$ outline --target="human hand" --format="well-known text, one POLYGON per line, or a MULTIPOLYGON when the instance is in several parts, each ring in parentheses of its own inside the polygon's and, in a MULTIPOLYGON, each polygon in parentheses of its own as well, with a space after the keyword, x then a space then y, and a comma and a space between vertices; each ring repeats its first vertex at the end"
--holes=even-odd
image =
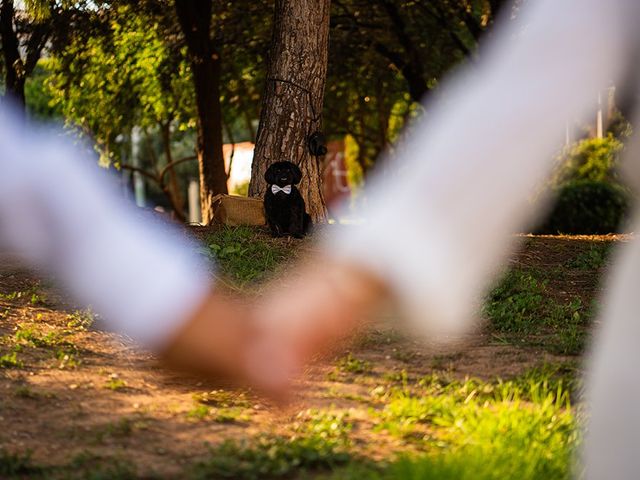
POLYGON ((276 281, 254 307, 255 342, 248 352, 248 373, 252 383, 260 385, 262 389, 280 396, 289 393, 291 380, 301 372, 303 366, 317 354, 333 346, 337 341, 346 337, 368 317, 370 312, 382 301, 388 297, 388 291, 383 282, 360 267, 326 257, 318 257, 304 262, 286 278, 286 285, 281 281, 276 281))
POLYGON ((371 275, 354 266, 325 258, 318 258, 306 262, 292 273, 288 283, 275 282, 259 300, 253 303, 224 293, 218 289, 211 294, 187 321, 162 356, 170 366, 188 370, 207 377, 226 380, 235 385, 249 387, 277 401, 285 401, 291 392, 291 382, 314 355, 328 348, 336 341, 347 336, 365 319, 370 311, 387 294, 384 285, 371 275))

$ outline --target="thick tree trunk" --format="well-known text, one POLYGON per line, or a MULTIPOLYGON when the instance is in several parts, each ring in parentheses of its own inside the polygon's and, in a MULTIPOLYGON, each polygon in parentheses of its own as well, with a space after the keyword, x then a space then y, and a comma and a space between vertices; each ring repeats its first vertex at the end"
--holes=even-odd
POLYGON ((200 179, 200 194, 202 218, 203 223, 208 224, 213 220, 212 198, 219 193, 227 193, 227 179, 224 166, 222 131, 222 119, 220 99, 220 57, 213 45, 210 32, 211 26, 212 0, 176 0, 175 5, 179 21, 187 44, 194 81, 198 119, 198 132, 197 151, 200 179))
POLYGON ((13 25, 14 15, 14 5, 12 0, 2 0, 0 7, 0 37, 2 44, 2 50, 5 67, 5 82, 6 94, 11 96, 24 110, 25 102, 25 69, 19 51, 19 42, 13 25))
POLYGON ((315 222, 325 221, 326 217, 318 159, 312 156, 307 145, 308 136, 321 128, 321 119, 328 55, 329 22, 330 0, 276 0, 275 7, 274 27, 267 78, 255 148, 249 192, 250 196, 263 196, 266 190, 264 174, 269 165, 277 161, 287 160, 297 164, 303 172, 303 179, 299 187, 307 206, 307 210, 315 222))

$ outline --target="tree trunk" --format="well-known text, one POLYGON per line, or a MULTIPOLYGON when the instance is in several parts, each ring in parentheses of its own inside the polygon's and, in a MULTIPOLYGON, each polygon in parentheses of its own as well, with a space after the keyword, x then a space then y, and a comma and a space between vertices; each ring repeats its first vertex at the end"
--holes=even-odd
POLYGON ((277 161, 291 161, 299 166, 304 176, 299 187, 307 206, 307 210, 315 222, 326 221, 326 210, 322 193, 321 178, 318 159, 312 156, 307 145, 309 135, 321 129, 321 118, 328 57, 329 20, 330 0, 275 0, 274 28, 269 61, 267 78, 255 148, 249 192, 250 196, 263 196, 267 186, 263 176, 269 165, 277 161))
POLYGON ((198 158, 200 181, 200 195, 202 218, 204 224, 210 223, 213 218, 213 209, 212 200, 215 195, 227 192, 227 180, 224 165, 222 131, 222 119, 220 99, 220 57, 213 44, 211 34, 212 0, 175 0, 175 7, 188 49, 193 76, 198 117, 197 144, 196 154, 198 158))
MULTIPOLYGON (((169 178, 169 189, 173 206, 176 211, 178 216, 184 217, 184 198, 181 191, 178 179, 178 175, 174 167, 170 167, 168 172, 169 178)), ((162 136, 162 141, 166 159, 167 166, 173 165, 173 157, 171 149, 171 123, 170 121, 160 125, 162 136)))
POLYGON ((5 79, 6 95, 10 95, 20 106, 23 110, 25 107, 25 74, 24 67, 19 50, 19 42, 13 25, 14 17, 14 5, 12 0, 2 0, 0 7, 0 38, 2 42, 2 50, 5 67, 5 79))

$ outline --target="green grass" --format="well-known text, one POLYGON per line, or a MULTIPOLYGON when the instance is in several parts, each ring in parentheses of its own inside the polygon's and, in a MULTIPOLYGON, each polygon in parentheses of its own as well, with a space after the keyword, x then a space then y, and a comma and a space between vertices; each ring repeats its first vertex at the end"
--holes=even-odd
POLYGON ((581 270, 599 270, 605 266, 609 258, 613 245, 611 242, 601 242, 590 245, 589 249, 579 253, 572 259, 566 263, 566 267, 581 270))
MULTIPOLYGON (((571 477, 572 458, 580 442, 578 423, 570 398, 576 375, 574 364, 542 365, 510 380, 481 381, 476 379, 454 380, 442 375, 429 375, 416 380, 402 371, 392 384, 384 383, 371 392, 370 408, 355 411, 335 408, 304 410, 286 425, 286 432, 262 434, 239 441, 229 440, 210 448, 208 453, 184 468, 179 478, 195 480, 212 478, 255 479, 306 479, 377 480, 438 478, 443 479, 473 478, 481 480, 515 478, 526 480, 567 479, 571 477), (389 450, 385 458, 372 461, 363 438, 381 438, 389 450)), ((87 452, 63 467, 40 467, 32 465, 29 455, 0 455, 0 471, 6 478, 22 478, 28 474, 35 478, 61 478, 126 479, 139 478, 134 467, 125 460, 96 457, 87 452)), ((99 441, 124 441, 144 426, 143 419, 124 417, 117 421, 100 426, 95 432, 99 441)), ((231 405, 235 400, 214 395, 213 405, 231 405)), ((196 403, 209 410, 239 408, 234 406, 218 407, 196 403)))
POLYGON ((491 328, 502 339, 507 343, 514 339, 523 342, 540 345, 552 353, 575 355, 582 353, 588 337, 586 329, 593 317, 594 309, 583 304, 580 298, 574 297, 562 302, 553 299, 548 286, 548 279, 540 278, 541 273, 534 269, 513 269, 508 271, 496 287, 490 292, 483 306, 483 314, 489 319, 491 328), (544 336, 542 340, 535 337, 544 336))
POLYGON ((108 456, 102 456, 87 452, 83 452, 75 457, 69 466, 61 469, 49 469, 45 478, 58 478, 68 480, 132 480, 142 478, 155 478, 149 476, 141 477, 137 474, 135 466, 127 460, 116 457, 108 456))
POLYGON ((0 368, 22 368, 24 365, 22 361, 18 359, 16 350, 11 352, 0 356, 0 368))
POLYGON ((122 380, 117 374, 111 374, 105 382, 104 388, 114 391, 121 391, 127 389, 128 385, 127 385, 126 381, 122 380))
POLYGON ((7 294, 0 293, 0 299, 9 301, 26 299, 30 304, 35 306, 40 305, 46 305, 48 300, 45 293, 37 291, 41 285, 37 284, 25 290, 11 292, 7 294))
POLYGON ((207 457, 196 464, 184 478, 234 478, 243 479, 276 478, 390 479, 455 478, 493 479, 514 478, 527 480, 568 479, 571 475, 572 458, 579 443, 578 424, 570 403, 570 377, 562 367, 545 366, 508 381, 497 380, 489 382, 472 379, 453 381, 445 377, 431 375, 414 382, 401 375, 402 385, 382 386, 372 393, 372 399, 380 408, 369 408, 369 421, 351 418, 350 411, 328 410, 307 410, 296 417, 291 435, 263 435, 243 441, 227 441, 211 449, 207 457), (382 461, 373 462, 351 436, 355 430, 370 436, 391 435, 406 445, 382 461))
POLYGON ((350 351, 346 356, 340 359, 337 363, 337 367, 342 373, 362 374, 371 372, 373 367, 371 363, 367 361, 355 358, 350 351))
POLYGON ((74 310, 71 314, 67 315, 67 327, 71 329, 80 331, 84 331, 90 328, 95 322, 97 315, 89 308, 82 310, 74 310))
POLYGON ((244 226, 235 227, 223 226, 206 237, 200 252, 216 262, 220 272, 234 286, 240 288, 257 281, 263 280, 280 265, 294 255, 293 246, 281 240, 277 241, 268 237, 264 231, 244 226))
POLYGON ((290 476, 295 472, 310 470, 330 469, 347 463, 350 459, 350 455, 336 446, 335 442, 316 436, 294 437, 263 436, 248 442, 238 442, 229 440, 210 450, 209 458, 198 463, 193 468, 187 478, 198 479, 225 478, 255 480, 266 478, 285 478, 290 476))
POLYGON ((10 452, 0 447, 0 474, 1 478, 23 478, 27 475, 40 473, 41 469, 32 463, 31 454, 28 452, 24 454, 18 453, 10 452))
POLYGON ((298 416, 294 434, 290 436, 262 435, 247 441, 226 441, 210 450, 208 457, 194 466, 187 478, 197 479, 226 478, 253 480, 265 478, 288 478, 293 474, 307 471, 328 470, 347 463, 351 460, 349 433, 352 427, 347 415, 343 413, 322 412, 317 410, 307 410, 298 416))

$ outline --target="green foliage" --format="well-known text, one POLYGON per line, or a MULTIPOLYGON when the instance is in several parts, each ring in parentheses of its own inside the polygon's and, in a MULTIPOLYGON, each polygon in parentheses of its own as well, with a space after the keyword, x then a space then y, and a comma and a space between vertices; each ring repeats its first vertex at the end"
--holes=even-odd
POLYGON ((562 186, 559 190, 553 210, 539 231, 540 233, 589 234, 604 234, 618 232, 623 227, 629 211, 630 203, 630 195, 624 188, 616 184, 589 180, 583 180, 569 183, 562 186))
POLYGON ((126 381, 122 380, 117 374, 111 374, 105 383, 104 388, 114 391, 121 391, 126 389, 127 385, 126 381))
POLYGON ((71 314, 67 315, 67 327, 75 330, 84 331, 88 329, 93 325, 95 321, 97 316, 90 308, 82 310, 74 310, 71 314))
POLYGON ((237 287, 242 287, 252 282, 262 280, 284 262, 291 257, 291 247, 284 243, 268 237, 264 231, 245 226, 237 227, 221 226, 220 228, 208 235, 204 242, 206 246, 201 249, 201 253, 216 261, 222 273, 237 287))
POLYGON ((619 231, 628 214, 631 198, 629 191, 619 183, 618 165, 623 146, 622 142, 609 133, 605 139, 591 138, 580 141, 564 152, 559 160, 560 165, 551 182, 551 186, 556 192, 557 198, 553 209, 542 226, 538 229, 539 233, 555 234, 559 233, 572 234, 605 234, 619 231))
POLYGON ((248 196, 249 185, 249 181, 236 185, 235 184, 235 188, 230 192, 233 195, 244 196, 248 196))
POLYGON ((39 474, 42 470, 32 463, 30 452, 23 454, 10 452, 0 447, 0 475, 4 478, 23 478, 27 475, 39 474))
POLYGON ((210 451, 209 458, 199 463, 194 467, 190 479, 226 478, 256 480, 264 478, 280 478, 287 477, 296 472, 308 470, 329 469, 348 462, 350 455, 342 449, 339 441, 317 435, 295 436, 289 438, 273 436, 261 436, 252 443, 227 440, 210 451))
POLYGON ((386 472, 384 478, 519 478, 528 479, 569 478, 572 455, 578 443, 578 431, 573 413, 569 407, 569 395, 562 382, 552 381, 543 372, 513 381, 492 383, 469 380, 462 382, 442 382, 438 376, 425 379, 422 389, 412 392, 404 388, 392 391, 385 406, 379 413, 380 421, 379 428, 424 446, 429 453, 412 458, 406 457, 394 462, 386 472))
POLYGON ((89 452, 83 452, 75 457, 67 469, 66 467, 61 478, 72 480, 135 480, 141 478, 136 472, 136 468, 128 461, 115 457, 105 457, 93 454, 89 452))
POLYGON ((193 399, 199 403, 206 405, 217 407, 222 407, 226 408, 231 407, 240 407, 247 408, 251 406, 251 402, 247 398, 245 393, 241 392, 233 392, 225 390, 212 390, 212 391, 194 394, 193 399))
POLYGON ((585 327, 593 316, 592 310, 584 306, 579 298, 572 298, 567 301, 559 302, 550 297, 547 287, 547 281, 538 279, 531 271, 512 269, 506 273, 500 282, 488 295, 483 306, 483 313, 490 321, 492 330, 502 333, 508 338, 514 338, 529 342, 534 341, 526 336, 554 333, 546 341, 543 347, 555 353, 575 355, 582 352, 587 338, 585 327))
POLYGON ((29 113, 30 117, 41 120, 47 120, 58 119, 62 117, 62 113, 53 101, 53 97, 46 84, 46 82, 50 74, 51 62, 51 58, 42 58, 38 63, 32 74, 25 80, 25 92, 26 106, 29 113))
POLYGON ((167 44, 158 20, 137 14, 133 8, 120 5, 109 12, 109 21, 103 27, 109 34, 73 36, 64 51, 50 61, 51 75, 46 83, 52 97, 51 106, 60 110, 69 124, 78 127, 97 141, 103 164, 120 160, 120 150, 115 144, 118 136, 129 132, 134 125, 146 127, 175 121, 178 128, 193 127, 193 92, 190 73, 183 49, 167 44))
POLYGON ((483 312, 491 321, 493 326, 497 331, 515 333, 529 333, 534 329, 546 302, 545 293, 545 284, 527 272, 515 269, 508 272, 501 281, 490 293, 483 307, 483 312))
POLYGON ((606 138, 590 138, 579 141, 566 151, 560 160, 561 164, 554 178, 554 184, 558 186, 569 182, 580 181, 605 182, 614 183, 618 182, 619 178, 617 170, 620 156, 624 145, 610 133, 606 138))
POLYGON ((588 250, 580 252, 576 257, 567 262, 566 267, 581 270, 597 270, 603 268, 608 261, 612 246, 612 243, 608 242, 604 242, 596 244, 592 244, 588 250))
POLYGON ((222 423, 231 423, 244 421, 248 421, 250 417, 248 410, 251 406, 251 402, 247 398, 245 394, 241 392, 232 392, 224 390, 214 390, 209 392, 197 393, 193 395, 193 399, 197 404, 186 414, 190 418, 200 420, 211 417, 215 422, 222 423))
POLYGON ((370 362, 363 360, 358 359, 353 356, 350 351, 347 355, 338 361, 337 366, 339 370, 346 373, 361 374, 367 373, 372 370, 372 366, 370 362))
POLYGON ((13 350, 13 352, 5 354, 0 357, 0 368, 22 368, 24 363, 17 358, 17 352, 13 350))
POLYGON ((197 404, 187 412, 187 418, 198 420, 202 420, 209 416, 210 412, 210 408, 205 405, 197 404))

